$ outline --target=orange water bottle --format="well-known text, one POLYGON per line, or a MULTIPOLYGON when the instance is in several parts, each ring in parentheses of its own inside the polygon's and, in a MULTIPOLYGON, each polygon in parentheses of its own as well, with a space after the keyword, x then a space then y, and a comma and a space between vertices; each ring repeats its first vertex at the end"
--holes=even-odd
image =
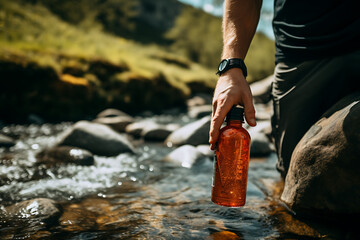
POLYGON ((244 111, 242 107, 233 106, 227 115, 226 120, 227 125, 221 129, 216 149, 216 153, 214 161, 214 172, 211 198, 212 202, 222 206, 231 207, 239 207, 245 205, 246 197, 247 181, 249 161, 250 145, 250 141, 251 141, 249 133, 241 126, 244 121, 244 111))

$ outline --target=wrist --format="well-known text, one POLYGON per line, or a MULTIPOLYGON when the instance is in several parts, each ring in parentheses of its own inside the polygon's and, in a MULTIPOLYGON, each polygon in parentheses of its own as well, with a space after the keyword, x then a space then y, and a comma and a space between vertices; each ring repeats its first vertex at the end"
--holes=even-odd
POLYGON ((234 68, 241 69, 242 71, 243 76, 246 78, 247 74, 247 70, 246 66, 244 62, 241 58, 231 58, 227 59, 223 59, 219 64, 217 74, 221 76, 221 75, 234 68))

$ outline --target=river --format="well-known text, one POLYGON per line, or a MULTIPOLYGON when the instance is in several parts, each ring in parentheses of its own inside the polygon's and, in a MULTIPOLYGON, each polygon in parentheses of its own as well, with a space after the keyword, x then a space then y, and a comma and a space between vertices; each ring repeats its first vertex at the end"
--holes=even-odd
POLYGON ((211 158, 205 158, 191 168, 184 168, 165 163, 161 160, 173 149, 158 143, 152 143, 134 140, 138 150, 137 154, 121 154, 115 157, 105 157, 95 156, 95 164, 91 166, 66 165, 53 167, 35 164, 35 154, 41 150, 56 144, 64 130, 70 127, 72 123, 27 125, 12 125, 3 127, 0 132, 18 139, 16 145, 8 150, 0 147, 0 187, 1 209, 16 202, 40 197, 54 199, 62 206, 63 212, 59 220, 49 226, 35 220, 19 221, 8 221, 0 217, 0 239, 178 239, 319 239, 330 234, 341 236, 343 230, 338 230, 334 233, 329 227, 316 228, 294 218, 291 212, 278 200, 282 187, 282 182, 275 168, 276 155, 272 154, 266 158, 252 158, 250 162, 246 206, 239 208, 229 208, 217 206, 210 201, 212 170, 213 164, 211 158))

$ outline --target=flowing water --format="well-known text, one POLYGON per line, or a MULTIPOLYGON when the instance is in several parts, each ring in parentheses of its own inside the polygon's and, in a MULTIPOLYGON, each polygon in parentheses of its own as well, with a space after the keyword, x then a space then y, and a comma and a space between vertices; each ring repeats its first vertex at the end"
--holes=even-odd
POLYGON ((229 208, 217 206, 210 201, 211 181, 213 170, 213 164, 211 158, 205 158, 190 169, 172 166, 161 159, 173 149, 158 143, 135 142, 139 151, 135 154, 121 154, 115 157, 105 157, 95 156, 95 164, 91 166, 66 165, 55 167, 36 166, 35 153, 58 142, 62 130, 71 127, 70 123, 23 126, 6 126, 0 132, 17 138, 17 144, 8 150, 0 149, 0 190, 1 208, 20 201, 41 197, 53 199, 61 204, 63 213, 59 220, 51 225, 46 225, 33 220, 25 222, 0 220, 0 239, 285 239, 318 239, 326 235, 293 218, 291 214, 278 199, 278 194, 281 189, 280 177, 275 169, 276 157, 274 153, 265 159, 251 159, 250 164, 246 206, 239 208, 229 208))

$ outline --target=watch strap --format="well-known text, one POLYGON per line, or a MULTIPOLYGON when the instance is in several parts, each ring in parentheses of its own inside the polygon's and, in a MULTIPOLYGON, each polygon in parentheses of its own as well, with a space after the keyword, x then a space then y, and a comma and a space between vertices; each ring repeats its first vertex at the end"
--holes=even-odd
POLYGON ((217 74, 221 76, 221 74, 225 73, 228 70, 232 68, 240 68, 243 72, 244 77, 247 77, 247 68, 243 60, 239 58, 232 58, 228 59, 225 59, 229 62, 228 63, 226 67, 223 71, 218 71, 217 74))

